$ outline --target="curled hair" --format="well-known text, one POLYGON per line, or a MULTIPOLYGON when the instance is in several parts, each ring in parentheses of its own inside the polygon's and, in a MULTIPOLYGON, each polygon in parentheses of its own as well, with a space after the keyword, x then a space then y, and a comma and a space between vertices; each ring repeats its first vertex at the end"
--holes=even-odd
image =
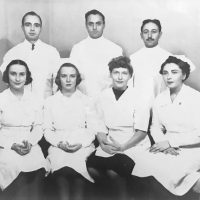
POLYGON ((85 14, 85 21, 86 23, 89 16, 90 15, 100 15, 102 18, 104 25, 105 23, 105 16, 99 11, 95 9, 91 10, 86 13, 85 14))
POLYGON ((65 67, 71 67, 75 69, 77 77, 76 80, 76 86, 79 85, 82 80, 80 73, 77 67, 71 63, 65 63, 61 65, 57 73, 56 77, 55 82, 58 87, 58 90, 62 90, 62 88, 60 78, 60 73, 62 68, 65 67))
POLYGON ((143 30, 143 26, 144 28, 145 24, 150 23, 150 22, 156 24, 159 30, 160 33, 162 29, 160 21, 157 19, 147 19, 143 21, 142 24, 141 29, 141 33, 143 30))
POLYGON ((31 72, 30 71, 27 64, 23 60, 15 59, 17 60, 12 60, 7 66, 4 72, 3 71, 3 75, 2 79, 4 82, 9 84, 9 70, 12 65, 16 65, 16 64, 24 66, 26 69, 26 80, 25 85, 27 85, 32 82, 31 72))
POLYGON ((120 57, 113 58, 108 64, 110 73, 112 72, 114 68, 124 68, 128 69, 130 75, 132 78, 133 73, 133 69, 131 65, 131 62, 129 58, 125 56, 118 56, 120 57))
POLYGON ((42 20, 40 16, 36 13, 33 11, 29 11, 31 12, 27 12, 26 15, 25 13, 22 19, 22 26, 24 26, 24 24, 25 18, 29 15, 33 16, 37 16, 39 19, 42 27, 42 20))
POLYGON ((184 81, 189 77, 190 73, 190 65, 186 62, 185 62, 178 58, 173 56, 169 56, 166 60, 161 66, 161 68, 159 72, 161 73, 159 74, 163 74, 163 70, 166 64, 173 63, 179 66, 179 67, 182 71, 182 73, 186 75, 186 79, 185 77, 184 81))

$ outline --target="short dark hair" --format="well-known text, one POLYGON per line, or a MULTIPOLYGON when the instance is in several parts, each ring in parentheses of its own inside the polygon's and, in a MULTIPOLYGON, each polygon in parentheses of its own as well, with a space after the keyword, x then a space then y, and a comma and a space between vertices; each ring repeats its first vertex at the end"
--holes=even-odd
POLYGON ((162 29, 160 21, 157 19, 147 19, 143 21, 142 24, 141 29, 141 33, 143 30, 143 26, 144 28, 145 24, 150 23, 150 22, 156 24, 158 27, 160 33, 162 29))
POLYGON ((118 68, 124 68, 128 69, 129 72, 131 77, 132 77, 133 73, 133 69, 131 65, 131 62, 129 58, 125 56, 118 56, 120 57, 113 58, 108 64, 110 73, 112 73, 113 69, 118 68))
POLYGON ((94 9, 92 10, 91 10, 86 13, 85 14, 85 22, 87 23, 88 16, 91 15, 100 15, 102 18, 104 25, 105 23, 105 16, 99 11, 95 9, 94 9))
POLYGON ((79 85, 82 80, 80 73, 77 67, 71 63, 65 63, 61 65, 57 73, 56 77, 55 82, 58 87, 58 90, 62 90, 60 78, 60 72, 63 67, 71 67, 75 69, 76 71, 77 78, 76 81, 76 86, 79 85))
POLYGON ((25 19, 28 15, 37 16, 39 19, 42 27, 42 20, 40 16, 35 12, 34 11, 30 11, 30 12, 25 13, 22 19, 22 27, 24 24, 25 19))
POLYGON ((3 71, 3 75, 2 79, 4 82, 9 84, 9 70, 11 66, 16 64, 24 66, 26 69, 26 80, 25 85, 27 85, 32 82, 31 72, 30 71, 27 64, 23 60, 15 59, 17 60, 12 60, 7 66, 4 72, 3 71))
POLYGON ((179 67, 182 71, 182 73, 186 75, 186 79, 185 77, 184 81, 189 77, 190 73, 190 65, 186 62, 185 62, 178 58, 173 56, 169 56, 161 66, 161 68, 159 72, 161 73, 159 74, 163 74, 163 70, 166 64, 173 63, 179 66, 179 67))

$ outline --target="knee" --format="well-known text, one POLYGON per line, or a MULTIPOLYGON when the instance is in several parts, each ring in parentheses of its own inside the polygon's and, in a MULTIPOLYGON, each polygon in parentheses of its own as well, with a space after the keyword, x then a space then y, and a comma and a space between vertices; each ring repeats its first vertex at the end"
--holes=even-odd
POLYGON ((112 170, 107 170, 106 173, 109 179, 119 179, 120 178, 119 174, 112 170))

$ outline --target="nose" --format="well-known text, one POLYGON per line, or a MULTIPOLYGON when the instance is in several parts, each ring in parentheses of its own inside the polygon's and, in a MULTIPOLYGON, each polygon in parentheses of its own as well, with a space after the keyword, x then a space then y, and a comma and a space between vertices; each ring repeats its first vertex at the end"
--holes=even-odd
POLYGON ((66 82, 70 82, 70 77, 68 75, 66 78, 66 82))
POLYGON ((119 73, 118 78, 120 80, 122 80, 122 73, 119 73))
POLYGON ((96 30, 97 28, 97 26, 94 22, 93 26, 93 30, 96 30))
POLYGON ((17 74, 15 78, 16 82, 19 82, 20 80, 20 76, 18 75, 17 74))
POLYGON ((148 38, 152 38, 152 34, 150 30, 148 33, 148 38))
POLYGON ((33 30, 35 30, 35 26, 33 24, 31 27, 31 30, 35 31, 33 30))

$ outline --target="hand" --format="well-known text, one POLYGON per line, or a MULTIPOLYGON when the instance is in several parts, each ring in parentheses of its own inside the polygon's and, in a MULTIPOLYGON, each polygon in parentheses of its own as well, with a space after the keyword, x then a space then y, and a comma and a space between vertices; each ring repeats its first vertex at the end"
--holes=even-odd
POLYGON ((62 142, 59 142, 58 146, 57 144, 58 147, 66 152, 71 153, 78 151, 82 146, 82 144, 78 144, 80 143, 71 145, 67 142, 66 143, 62 142))
POLYGON ((115 140, 111 137, 110 138, 111 142, 110 143, 107 139, 102 141, 100 145, 103 151, 105 151, 107 153, 112 155, 118 153, 119 151, 123 151, 120 149, 122 149, 120 144, 115 140))
POLYGON ((175 155, 175 156, 179 155, 179 152, 177 152, 181 150, 180 149, 176 149, 172 147, 169 147, 169 148, 163 151, 163 153, 168 154, 175 155))
POLYGON ((30 151, 32 146, 29 142, 28 144, 28 141, 23 141, 23 145, 15 143, 12 145, 11 149, 15 151, 20 155, 22 156, 28 154, 30 151))
POLYGON ((168 141, 163 141, 161 142, 155 143, 155 144, 151 146, 149 151, 153 153, 155 153, 162 152, 170 147, 170 145, 168 141))

